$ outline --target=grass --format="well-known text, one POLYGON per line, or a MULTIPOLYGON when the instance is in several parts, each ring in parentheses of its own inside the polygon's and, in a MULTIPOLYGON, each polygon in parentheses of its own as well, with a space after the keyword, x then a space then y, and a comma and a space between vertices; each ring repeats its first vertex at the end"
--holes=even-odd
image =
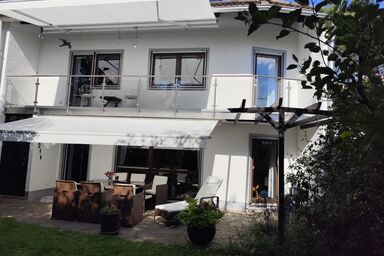
POLYGON ((0 255, 24 256, 39 256, 80 255, 84 256, 91 255, 106 255, 110 256, 121 255, 186 255, 190 256, 197 255, 220 255, 220 252, 211 250, 190 247, 170 246, 163 245, 147 242, 127 241, 117 237, 97 235, 82 234, 82 233, 70 231, 64 231, 54 228, 47 228, 32 224, 21 223, 9 218, 0 217, 0 255))

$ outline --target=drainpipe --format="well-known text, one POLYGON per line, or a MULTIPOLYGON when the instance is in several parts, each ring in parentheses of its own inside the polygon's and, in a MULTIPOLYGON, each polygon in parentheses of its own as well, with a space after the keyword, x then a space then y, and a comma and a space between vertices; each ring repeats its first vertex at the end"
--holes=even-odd
MULTIPOLYGON (((6 90, 7 84, 5 71, 6 69, 6 64, 5 66, 6 61, 8 45, 9 41, 9 31, 5 31, 3 22, 0 18, 0 72, 0 123, 4 123, 5 121, 5 116, 4 112, 5 110, 6 90)), ((1 157, 2 145, 2 141, 0 141, 0 155, 1 157)))
POLYGON ((1 69, 0 78, 0 123, 3 123, 5 120, 5 116, 4 112, 5 108, 6 90, 7 84, 5 70, 6 66, 5 64, 6 60, 6 56, 7 54, 5 50, 4 43, 3 43, 5 40, 6 49, 8 46, 8 39, 9 37, 8 32, 4 32, 4 25, 2 20, 0 18, 0 71, 1 69), (5 38, 4 34, 6 34, 5 38))

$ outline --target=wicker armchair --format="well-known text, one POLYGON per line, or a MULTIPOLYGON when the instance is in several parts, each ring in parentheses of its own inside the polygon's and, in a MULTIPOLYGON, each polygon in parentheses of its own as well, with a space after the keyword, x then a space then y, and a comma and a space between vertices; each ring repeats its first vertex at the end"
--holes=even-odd
POLYGON ((152 187, 152 188, 145 191, 146 195, 146 199, 153 198, 154 196, 154 201, 155 205, 163 204, 167 202, 168 196, 168 186, 167 181, 168 183, 168 177, 165 176, 155 175, 153 180, 152 187))
POLYGON ((103 187, 102 183, 85 182, 81 182, 81 189, 78 202, 77 220, 82 222, 99 223, 100 221, 100 213, 99 213, 101 206, 101 202, 103 187))
POLYGON ((76 186, 76 181, 56 180, 56 188, 54 194, 51 219, 69 220, 73 221, 76 217, 77 202, 78 192, 76 186))
POLYGON ((110 203, 111 207, 120 209, 121 213, 121 226, 126 227, 131 227, 135 225, 143 220, 144 194, 143 192, 136 194, 136 186, 132 184, 120 184, 118 183, 113 186, 111 201, 110 203))

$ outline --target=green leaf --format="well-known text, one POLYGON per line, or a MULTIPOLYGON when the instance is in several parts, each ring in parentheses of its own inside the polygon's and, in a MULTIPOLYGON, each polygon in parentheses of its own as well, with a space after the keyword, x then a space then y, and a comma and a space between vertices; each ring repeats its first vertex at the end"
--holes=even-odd
POLYGON ((280 34, 276 37, 277 41, 279 38, 282 38, 286 36, 291 32, 289 31, 284 29, 280 31, 280 34))
POLYGON ((308 85, 307 86, 307 81, 301 81, 302 89, 312 89, 312 86, 308 85))
POLYGON ((293 23, 298 20, 301 14, 302 10, 303 9, 298 9, 293 11, 289 13, 288 14, 288 15, 282 17, 283 25, 283 27, 288 27, 292 26, 293 23))
POLYGON ((249 13, 244 11, 239 13, 238 14, 236 17, 233 18, 237 20, 244 21, 247 25, 247 22, 251 21, 250 20, 249 13))
POLYGON ((312 15, 310 16, 308 16, 304 18, 303 27, 304 25, 311 29, 314 29, 315 27, 315 25, 318 19, 316 16, 312 15))
POLYGON ((294 54, 292 54, 292 58, 297 62, 298 62, 298 59, 296 55, 294 54))
POLYGON ((308 6, 309 4, 309 0, 296 0, 294 1, 300 5, 308 6))
POLYGON ((268 21, 264 13, 257 11, 252 14, 252 21, 255 23, 259 23, 260 25, 266 23, 268 21))
POLYGON ((320 11, 322 7, 326 6, 328 3, 327 1, 323 1, 319 3, 315 6, 315 11, 318 12, 320 11))
POLYGON ((256 3, 255 5, 255 3, 251 3, 250 2, 249 7, 248 9, 252 16, 259 11, 258 10, 256 3))
POLYGON ((256 23, 252 23, 249 28, 248 31, 248 36, 250 35, 260 27, 260 24, 256 23))
POLYGON ((320 51, 320 47, 315 43, 313 42, 309 42, 311 43, 307 43, 304 47, 305 48, 307 48, 312 52, 316 53, 320 51))
POLYGON ((336 61, 338 59, 338 55, 334 53, 331 53, 328 57, 328 61, 336 61))
POLYGON ((287 68, 287 70, 291 70, 296 68, 299 66, 295 64, 290 64, 287 68))
POLYGON ((277 6, 273 6, 271 7, 270 7, 267 13, 267 17, 270 19, 275 18, 281 9, 281 7, 277 6))
POLYGON ((346 139, 353 136, 355 134, 351 131, 343 131, 340 136, 341 139, 346 139))
POLYGON ((319 67, 320 65, 320 61, 319 60, 315 60, 312 64, 313 67, 319 67))
POLYGON ((312 60, 311 56, 310 55, 306 61, 304 61, 304 62, 301 69, 301 73, 305 73, 307 69, 308 69, 311 64, 312 60))

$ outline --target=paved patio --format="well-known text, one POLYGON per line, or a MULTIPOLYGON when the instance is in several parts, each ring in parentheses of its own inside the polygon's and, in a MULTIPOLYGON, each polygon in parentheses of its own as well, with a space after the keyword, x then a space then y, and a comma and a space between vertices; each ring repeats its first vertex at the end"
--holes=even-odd
MULTIPOLYGON (((36 224, 48 227, 54 227, 65 230, 70 230, 93 234, 99 233, 99 224, 93 224, 87 223, 56 220, 51 220, 51 211, 52 207, 51 203, 43 203, 38 200, 27 200, 3 198, 0 197, 0 216, 6 216, 14 218, 22 222, 36 224)), ((148 241, 170 245, 190 245, 187 235, 185 225, 173 226, 166 226, 160 222, 154 223, 153 218, 153 211, 146 211, 144 220, 132 228, 122 228, 118 236, 124 239, 131 240, 148 241)), ((210 246, 217 248, 225 244, 228 240, 236 231, 236 229, 240 229, 252 219, 245 214, 237 213, 226 213, 222 221, 216 226, 217 230, 215 238, 210 246)))

